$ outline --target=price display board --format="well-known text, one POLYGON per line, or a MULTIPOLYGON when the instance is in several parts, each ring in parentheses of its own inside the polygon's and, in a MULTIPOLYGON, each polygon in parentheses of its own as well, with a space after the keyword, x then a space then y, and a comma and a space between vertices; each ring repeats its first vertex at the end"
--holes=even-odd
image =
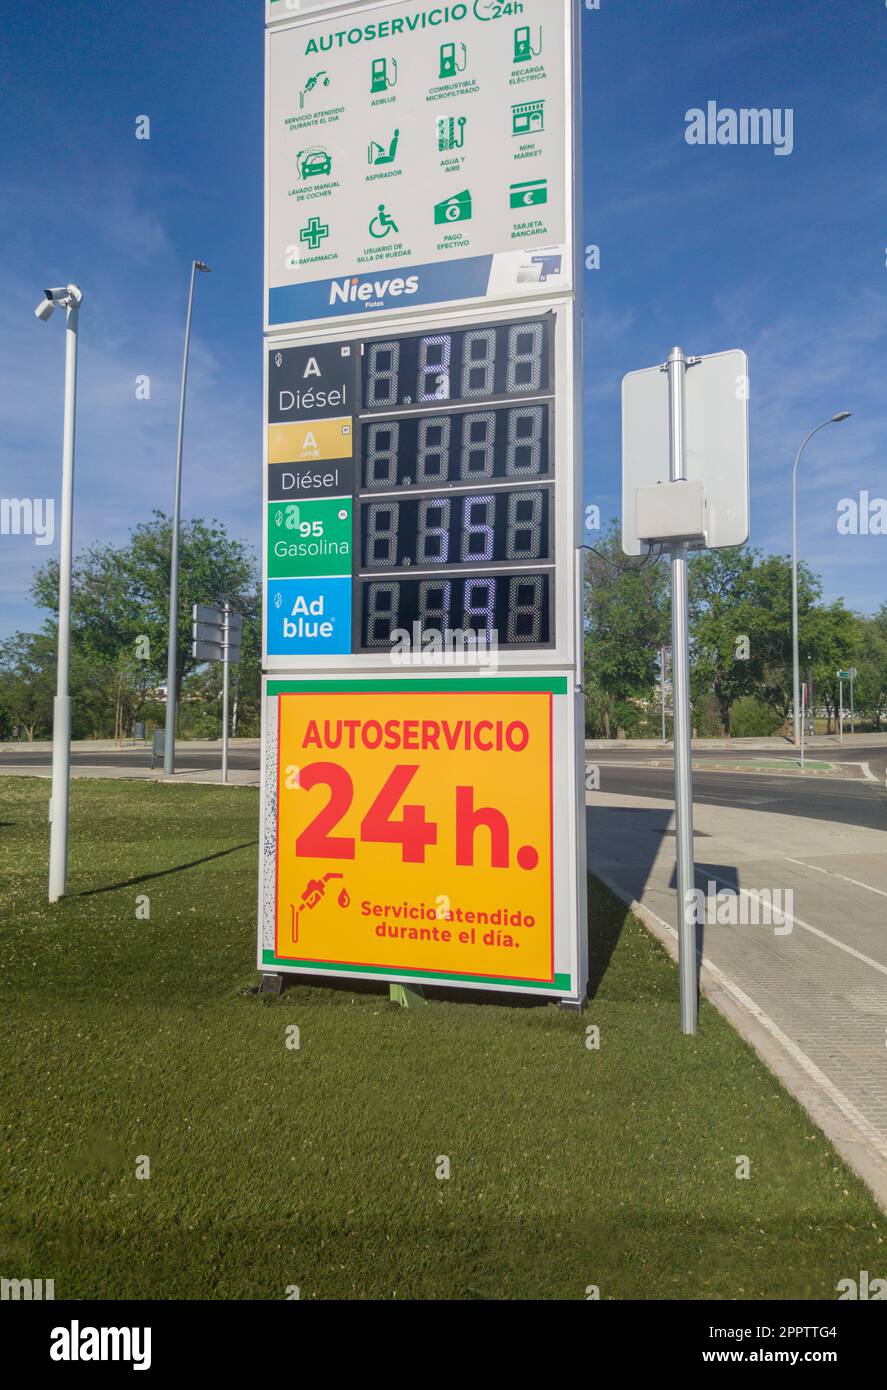
POLYGON ((555 598, 560 515, 569 515, 573 499, 560 495, 560 469, 570 475, 570 459, 557 466, 556 312, 397 334, 272 348, 268 356, 267 539, 267 656, 270 664, 309 657, 380 659, 408 640, 415 646, 432 640, 499 654, 506 660, 555 649, 558 634, 555 598))
POLYGON ((281 0, 269 0, 266 266, 262 837, 257 960, 260 971, 533 994, 578 1006, 585 997, 587 972, 581 601, 577 548, 582 536, 581 320, 575 300, 574 105, 578 82, 578 0, 526 0, 520 8, 479 3, 428 10, 417 0, 312 5, 290 23, 281 0))

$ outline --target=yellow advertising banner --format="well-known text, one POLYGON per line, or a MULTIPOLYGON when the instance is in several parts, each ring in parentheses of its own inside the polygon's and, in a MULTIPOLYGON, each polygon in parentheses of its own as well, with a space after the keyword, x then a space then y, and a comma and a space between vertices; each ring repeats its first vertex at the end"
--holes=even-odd
POLYGON ((544 983, 554 980, 552 801, 552 695, 548 692, 451 692, 428 690, 398 693, 396 706, 385 693, 291 693, 278 696, 278 817, 276 883, 276 956, 282 961, 347 965, 380 972, 427 971, 450 978, 464 976, 544 983))
POLYGON ((279 424, 273 424, 268 427, 268 464, 290 464, 351 459, 353 451, 353 441, 352 416, 340 418, 307 421, 279 424))

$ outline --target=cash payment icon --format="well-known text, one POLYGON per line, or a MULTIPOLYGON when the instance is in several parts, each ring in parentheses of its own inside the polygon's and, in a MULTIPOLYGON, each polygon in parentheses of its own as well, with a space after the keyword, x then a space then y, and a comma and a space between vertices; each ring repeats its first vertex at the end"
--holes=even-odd
POLYGON ((434 213, 434 220, 436 225, 444 225, 472 219, 473 210, 471 191, 466 190, 442 201, 435 206, 434 213))

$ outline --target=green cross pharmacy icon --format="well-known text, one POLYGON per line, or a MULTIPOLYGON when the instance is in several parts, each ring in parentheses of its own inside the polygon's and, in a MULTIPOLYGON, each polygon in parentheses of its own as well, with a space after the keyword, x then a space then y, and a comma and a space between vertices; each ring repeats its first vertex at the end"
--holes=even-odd
POLYGON ((313 215, 309 220, 307 225, 300 230, 299 236, 300 242, 305 243, 311 251, 316 251, 322 241, 326 239, 330 233, 329 226, 322 223, 319 217, 313 215))

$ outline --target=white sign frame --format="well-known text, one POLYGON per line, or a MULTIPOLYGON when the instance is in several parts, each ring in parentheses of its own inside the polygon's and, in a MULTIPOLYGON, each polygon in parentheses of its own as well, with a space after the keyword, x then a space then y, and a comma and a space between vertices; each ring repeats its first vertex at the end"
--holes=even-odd
MULTIPOLYGON (((329 318, 313 317, 271 321, 270 304, 272 290, 282 288, 271 283, 271 258, 272 136, 271 125, 272 44, 289 30, 335 19, 321 10, 267 23, 266 29, 264 221, 265 272, 263 286, 263 320, 265 334, 280 334, 314 328, 333 320, 344 330, 356 323, 407 317, 423 320, 438 307, 446 307, 452 314, 479 303, 489 310, 504 303, 525 302, 535 293, 531 285, 506 283, 506 277, 494 264, 502 258, 494 252, 490 286, 485 294, 440 298, 410 305, 402 299, 390 307, 368 313, 361 308, 329 318)), ((522 254, 531 257, 549 249, 561 256, 562 272, 555 280, 540 283, 537 292, 540 299, 576 293, 581 285, 582 268, 577 223, 579 212, 572 170, 581 167, 581 142, 578 124, 573 121, 574 100, 578 106, 579 80, 575 56, 579 50, 580 0, 546 0, 546 4, 562 6, 565 31, 563 114, 564 165, 563 173, 565 243, 557 248, 528 248, 522 254)), ((343 10, 344 18, 367 16, 403 4, 405 0, 364 0, 343 10)), ((389 267, 387 276, 408 275, 417 267, 406 265, 389 267)), ((458 266, 460 257, 454 260, 441 256, 434 260, 434 267, 458 266)), ((343 280, 350 274, 363 274, 355 266, 349 271, 344 268, 331 279, 343 280)), ((380 271, 368 267, 365 278, 375 280, 380 271)), ((309 285, 326 285, 328 277, 319 277, 309 285)))
MULTIPOLYGON (((707 530, 705 546, 692 542, 690 548, 718 549, 746 544, 749 534, 749 371, 747 354, 739 349, 686 360, 684 417, 686 480, 704 484, 707 530)), ((652 547, 636 534, 636 490, 670 482, 670 447, 668 375, 661 365, 626 374, 622 382, 622 549, 627 556, 646 555, 652 547)))

